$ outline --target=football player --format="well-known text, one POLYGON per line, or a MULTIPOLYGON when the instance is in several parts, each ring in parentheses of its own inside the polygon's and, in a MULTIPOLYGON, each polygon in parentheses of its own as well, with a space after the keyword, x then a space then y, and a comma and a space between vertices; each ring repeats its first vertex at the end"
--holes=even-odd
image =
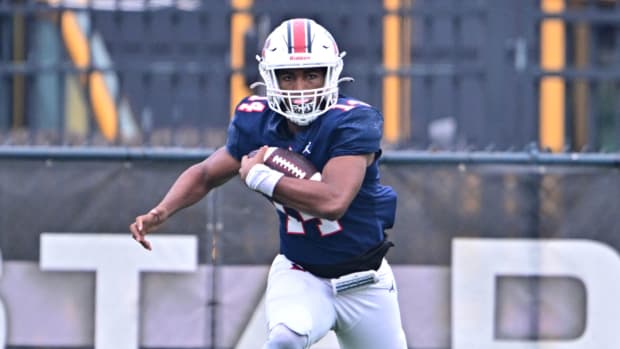
POLYGON ((133 238, 148 249, 152 248, 145 236, 156 229, 178 210, 198 202, 211 190, 237 175, 252 189, 273 201, 279 218, 280 249, 270 268, 266 294, 266 311, 269 333, 263 349, 297 349, 308 348, 333 329, 342 349, 403 349, 407 347, 401 321, 394 276, 385 256, 392 243, 386 239, 385 230, 393 226, 396 207, 396 195, 393 189, 380 183, 378 160, 382 151, 380 147, 383 119, 380 112, 368 104, 339 94, 338 84, 347 78, 339 78, 343 67, 343 56, 332 36, 325 28, 310 19, 297 18, 284 21, 268 37, 257 61, 267 96, 249 96, 239 103, 229 127, 226 144, 203 161, 190 167, 181 174, 158 205, 147 213, 137 217, 130 227, 133 238), (263 163, 267 146, 286 148, 301 154, 321 172, 321 181, 287 177, 263 163), (256 156, 246 155, 257 149, 256 156))

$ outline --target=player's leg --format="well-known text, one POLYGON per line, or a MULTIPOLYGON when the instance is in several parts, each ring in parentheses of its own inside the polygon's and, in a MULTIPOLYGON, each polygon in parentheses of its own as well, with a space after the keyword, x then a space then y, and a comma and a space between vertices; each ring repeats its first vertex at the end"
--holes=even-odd
POLYGON ((293 263, 281 254, 274 259, 269 274, 265 303, 267 320, 269 325, 270 335, 265 347, 271 349, 270 345, 279 345, 272 348, 289 348, 298 348, 299 338, 303 338, 303 348, 307 348, 325 335, 334 326, 336 315, 332 302, 333 298, 330 284, 326 280, 318 278, 307 272, 295 267, 293 263))
POLYGON ((401 321, 396 284, 389 264, 385 260, 378 271, 380 280, 377 284, 338 295, 335 303, 337 314, 336 333, 341 349, 372 349, 377 348, 406 349, 407 345, 401 321))

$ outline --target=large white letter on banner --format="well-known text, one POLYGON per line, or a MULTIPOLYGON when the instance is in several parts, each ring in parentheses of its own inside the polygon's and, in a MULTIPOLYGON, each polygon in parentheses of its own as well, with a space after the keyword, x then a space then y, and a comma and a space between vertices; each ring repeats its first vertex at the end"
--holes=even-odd
POLYGON ((197 239, 193 236, 156 236, 149 238, 153 246, 153 251, 146 251, 128 235, 112 234, 57 234, 45 233, 41 235, 40 264, 42 270, 65 271, 89 270, 96 271, 95 349, 138 349, 139 279, 139 272, 191 272, 197 270, 197 239))
POLYGON ((498 239, 478 239, 458 238, 452 242, 452 349, 535 349, 544 344, 544 349, 581 349, 585 348, 616 349, 620 340, 620 331, 618 327, 620 320, 620 259, 614 249, 604 244, 588 240, 498 239), (585 286, 587 299, 586 317, 587 321, 583 334, 578 338, 567 340, 547 340, 543 342, 527 340, 499 340, 494 338, 495 284, 497 277, 502 275, 521 276, 563 276, 574 277, 581 280, 585 286))

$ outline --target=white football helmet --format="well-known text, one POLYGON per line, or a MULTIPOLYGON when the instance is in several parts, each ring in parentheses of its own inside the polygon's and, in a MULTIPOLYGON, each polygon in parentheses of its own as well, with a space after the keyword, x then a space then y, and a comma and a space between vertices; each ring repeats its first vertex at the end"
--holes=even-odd
MULTIPOLYGON (((343 67, 343 59, 345 52, 340 52, 335 41, 330 33, 323 27, 311 19, 297 18, 285 21, 269 34, 265 42, 261 55, 256 57, 259 62, 259 71, 266 87, 266 94, 270 108, 286 117, 290 121, 301 126, 306 126, 330 108, 337 102, 339 77, 343 67), (326 68, 325 82, 322 88, 306 90, 284 90, 279 88, 276 70, 284 69, 316 68, 316 67, 326 68)), ((348 77, 341 80, 350 80, 348 77)))

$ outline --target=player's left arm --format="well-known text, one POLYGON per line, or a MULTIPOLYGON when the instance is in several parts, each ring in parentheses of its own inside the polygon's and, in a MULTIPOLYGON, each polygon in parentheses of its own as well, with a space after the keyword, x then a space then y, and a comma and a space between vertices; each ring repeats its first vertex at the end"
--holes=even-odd
POLYGON ((368 166, 374 161, 374 154, 366 154, 362 155, 348 155, 335 157, 329 160, 323 168, 321 182, 290 177, 282 177, 275 188, 273 198, 284 205, 317 217, 332 220, 337 220, 343 216, 360 189, 368 166))
MULTIPOLYGON (((364 109, 357 113, 349 113, 334 131, 335 140, 332 145, 334 155, 324 166, 321 172, 322 177, 321 181, 316 181, 286 177, 277 178, 274 188, 270 185, 269 195, 276 201, 286 206, 316 217, 331 220, 337 220, 343 216, 358 193, 365 177, 367 168, 375 161, 375 155, 379 148, 382 126, 382 117, 378 112, 364 109)), ((241 179, 245 180, 250 170, 254 165, 262 163, 267 147, 263 146, 254 157, 243 156, 239 172, 241 179)))
POLYGON ((283 204, 319 218, 334 220, 340 219, 346 212, 361 188, 367 169, 375 160, 375 156, 380 148, 380 141, 382 134, 382 116, 375 108, 356 105, 340 116, 338 124, 332 131, 332 142, 330 146, 332 156, 324 166, 321 172, 322 180, 318 182, 287 177, 282 177, 277 184, 273 193, 274 199, 283 204))

